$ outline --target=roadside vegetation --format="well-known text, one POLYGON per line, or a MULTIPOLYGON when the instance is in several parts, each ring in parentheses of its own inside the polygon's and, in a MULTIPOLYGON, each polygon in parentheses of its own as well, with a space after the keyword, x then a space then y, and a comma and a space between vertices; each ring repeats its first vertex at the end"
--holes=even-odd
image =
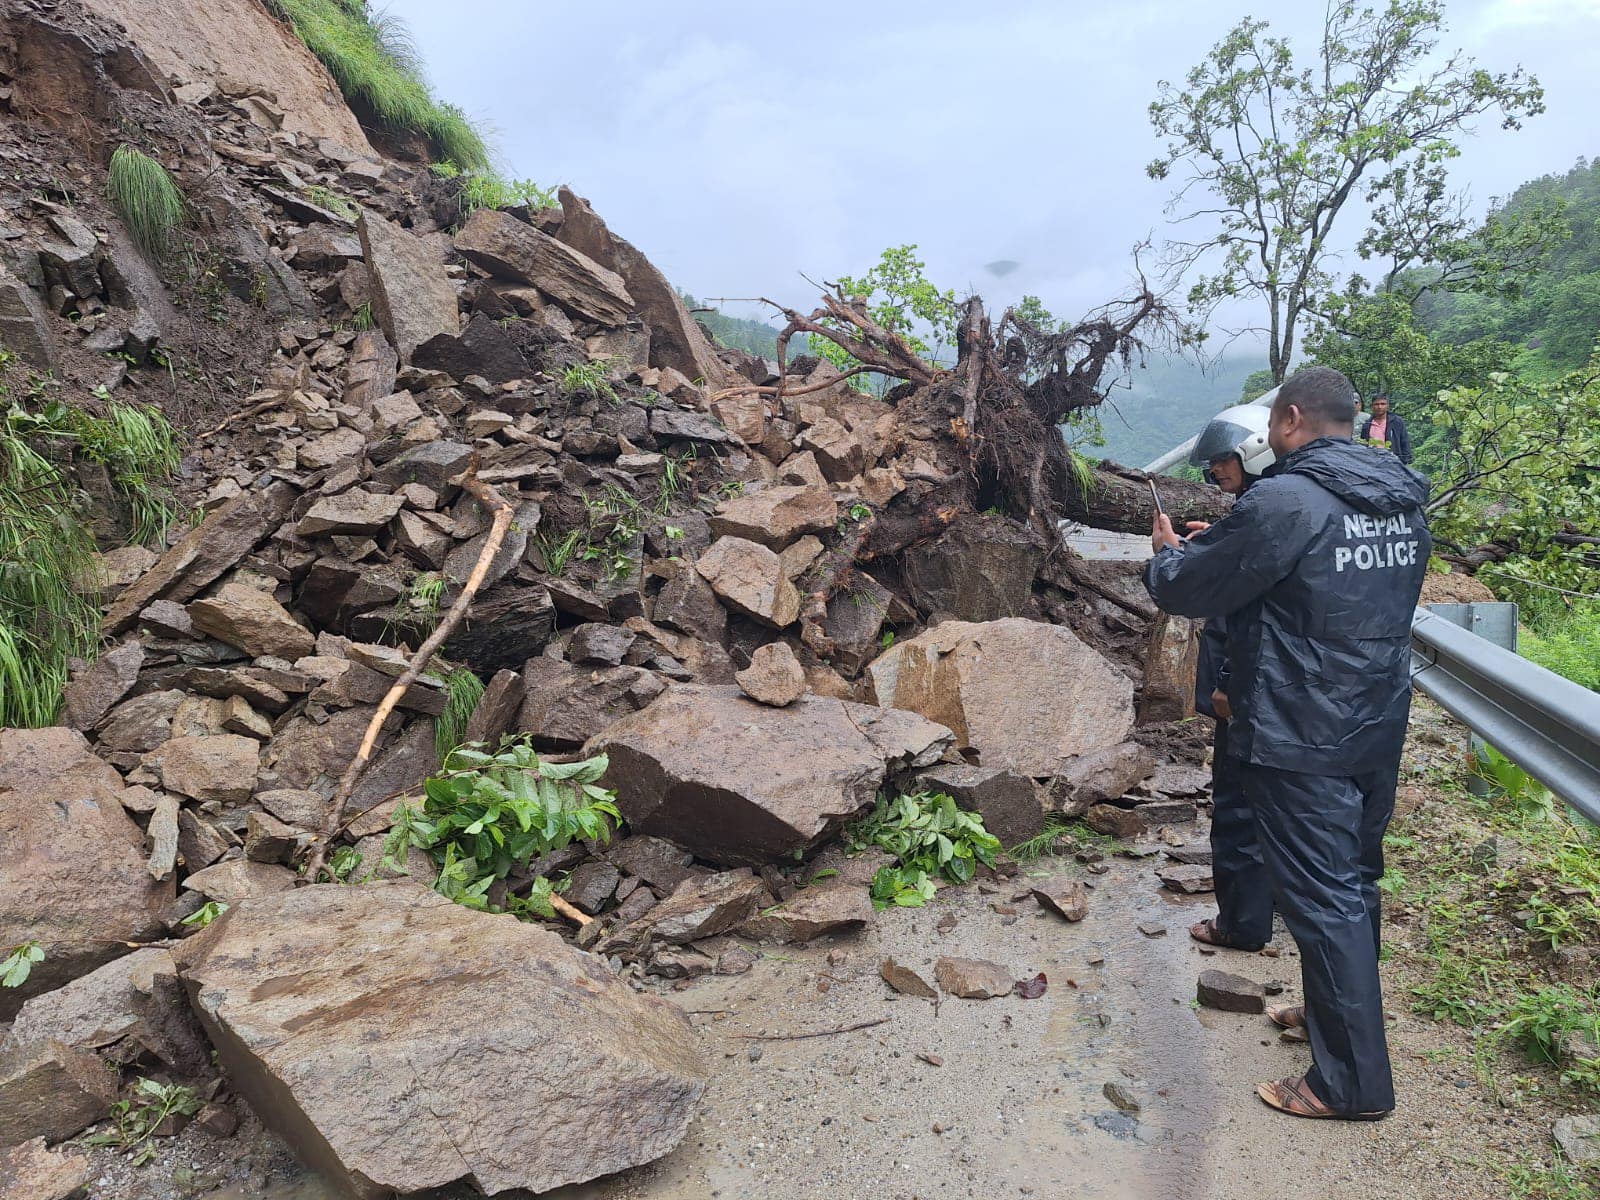
MULTIPOLYGON (((1470 1070, 1488 1100, 1508 1110, 1591 1112, 1600 1100, 1600 984, 1593 961, 1600 952, 1600 830, 1575 815, 1502 755, 1491 753, 1482 767, 1470 774, 1455 743, 1425 766, 1421 786, 1409 788, 1386 838, 1384 958, 1405 984, 1405 992, 1391 992, 1390 1004, 1465 1030, 1470 1040, 1470 1070)), ((1548 1160, 1500 1163, 1511 1196, 1565 1200, 1595 1196, 1594 1183, 1552 1151, 1548 1160)), ((1422 722, 1433 720, 1431 706, 1418 702, 1422 722)))
MULTIPOLYGON (((0 726, 39 727, 55 721, 72 657, 92 657, 99 641, 99 608, 93 582, 97 544, 86 522, 86 501, 75 467, 103 469, 118 500, 125 508, 131 541, 158 546, 176 511, 166 485, 177 469, 179 453, 171 427, 155 409, 109 400, 98 413, 71 408, 50 397, 47 381, 30 375, 23 395, 0 383, 0 564, 0 726)), ((0 350, 0 372, 14 364, 12 356, 0 350)))

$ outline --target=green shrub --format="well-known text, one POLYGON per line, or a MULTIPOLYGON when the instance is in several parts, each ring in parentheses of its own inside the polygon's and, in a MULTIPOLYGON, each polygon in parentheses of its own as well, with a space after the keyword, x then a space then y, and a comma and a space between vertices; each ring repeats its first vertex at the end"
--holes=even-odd
POLYGON ((460 181, 457 197, 460 210, 465 216, 481 208, 501 209, 522 206, 534 209, 558 207, 556 189, 542 187, 530 179, 508 180, 492 171, 476 170, 462 171, 452 158, 434 165, 430 170, 440 178, 460 181))
MULTIPOLYGON (((516 868, 580 839, 608 842, 620 817, 614 793, 597 785, 609 765, 606 756, 570 763, 544 762, 526 741, 512 743, 491 754, 477 744, 456 748, 445 761, 440 774, 425 781, 422 808, 402 802, 385 845, 385 861, 400 871, 412 846, 425 850, 441 871, 434 890, 471 909, 499 911, 490 902, 489 890, 516 868)), ((508 899, 507 910, 519 914, 549 915, 547 880, 529 898, 508 899)))
POLYGON ((153 257, 160 257, 166 250, 170 236, 186 217, 187 205, 181 192, 171 176, 160 163, 132 146, 123 143, 113 152, 108 172, 109 198, 136 244, 153 257))
POLYGON ((467 725, 485 691, 485 686, 481 679, 469 669, 462 667, 450 671, 445 677, 446 706, 443 713, 435 721, 436 748, 441 763, 448 760, 452 752, 464 742, 467 725))
POLYGON ((366 110, 389 129, 425 137, 438 155, 473 170, 488 170, 491 160, 485 141, 458 108, 438 103, 422 75, 420 58, 402 22, 391 14, 370 12, 365 5, 341 0, 268 0, 272 7, 287 20, 298 36, 331 73, 348 100, 366 110))
POLYGON ((173 512, 163 484, 177 466, 178 453, 170 427, 155 410, 112 402, 101 417, 52 402, 33 413, 14 403, 0 420, 0 726, 36 727, 51 724, 59 708, 70 658, 92 655, 98 643, 99 610, 94 597, 79 590, 79 583, 92 575, 96 544, 77 510, 74 482, 63 464, 76 454, 105 465, 117 490, 132 509, 136 537, 152 540, 163 532, 173 512))
POLYGON ((992 866, 1001 843, 985 830, 980 816, 961 810, 948 794, 923 792, 914 794, 880 795, 873 812, 845 827, 845 841, 854 850, 878 847, 896 857, 896 864, 882 868, 874 878, 871 891, 874 906, 881 909, 892 904, 905 907, 921 907, 933 894, 932 876, 937 874, 957 884, 972 879, 978 863, 992 866))

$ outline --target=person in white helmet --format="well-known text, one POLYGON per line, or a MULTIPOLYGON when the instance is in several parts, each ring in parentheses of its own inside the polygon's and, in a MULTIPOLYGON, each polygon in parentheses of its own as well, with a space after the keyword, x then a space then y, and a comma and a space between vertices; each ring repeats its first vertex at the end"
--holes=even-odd
MULTIPOLYGON (((1228 731, 1231 714, 1226 693, 1228 675, 1225 619, 1210 619, 1203 630, 1196 676, 1195 708, 1215 719, 1212 765, 1213 816, 1210 837, 1218 915, 1190 926, 1190 936, 1205 944, 1251 951, 1259 950, 1271 939, 1273 912, 1272 895, 1251 811, 1245 800, 1237 763, 1228 755, 1228 731)), ((1199 437, 1189 461, 1203 467, 1211 482, 1232 496, 1241 496, 1275 459, 1266 439, 1270 411, 1266 406, 1245 404, 1225 410, 1210 421, 1199 437)), ((1197 521, 1190 526, 1195 532, 1208 526, 1197 521)))

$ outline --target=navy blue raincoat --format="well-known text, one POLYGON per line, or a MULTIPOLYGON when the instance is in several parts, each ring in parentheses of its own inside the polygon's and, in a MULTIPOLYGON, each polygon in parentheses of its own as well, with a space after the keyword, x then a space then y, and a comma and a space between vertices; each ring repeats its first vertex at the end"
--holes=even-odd
POLYGON ((1394 767, 1402 748, 1410 701, 1409 660, 1411 618, 1433 543, 1422 510, 1429 489, 1426 479, 1391 454, 1341 438, 1320 438, 1285 457, 1238 499, 1227 517, 1176 548, 1164 549, 1147 564, 1143 580, 1154 601, 1163 611, 1195 618, 1227 617, 1227 693, 1233 714, 1227 751, 1248 763, 1311 774, 1348 775, 1394 767))

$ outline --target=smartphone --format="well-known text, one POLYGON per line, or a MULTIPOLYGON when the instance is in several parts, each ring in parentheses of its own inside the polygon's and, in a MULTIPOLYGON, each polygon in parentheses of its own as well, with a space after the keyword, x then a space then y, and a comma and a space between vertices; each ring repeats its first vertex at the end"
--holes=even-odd
POLYGON ((1165 515, 1165 509, 1162 501, 1153 479, 1147 479, 1147 481, 1154 504, 1156 512, 1161 515, 1165 515))

